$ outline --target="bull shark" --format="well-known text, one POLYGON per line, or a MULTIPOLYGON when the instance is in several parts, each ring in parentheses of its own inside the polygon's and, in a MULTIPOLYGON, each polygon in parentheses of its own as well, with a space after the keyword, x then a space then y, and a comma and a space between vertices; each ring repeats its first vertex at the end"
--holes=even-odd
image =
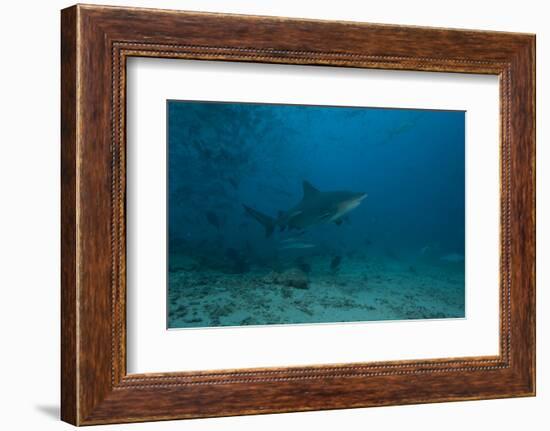
POLYGON ((339 191, 321 191, 316 188, 307 181, 303 181, 303 198, 298 204, 286 211, 280 211, 276 219, 272 217, 262 213, 248 206, 243 205, 247 213, 260 223, 264 227, 267 238, 272 235, 276 227, 279 227, 281 231, 295 229, 300 231, 316 225, 333 222, 339 226, 342 222, 344 216, 359 205, 368 195, 363 192, 339 191))

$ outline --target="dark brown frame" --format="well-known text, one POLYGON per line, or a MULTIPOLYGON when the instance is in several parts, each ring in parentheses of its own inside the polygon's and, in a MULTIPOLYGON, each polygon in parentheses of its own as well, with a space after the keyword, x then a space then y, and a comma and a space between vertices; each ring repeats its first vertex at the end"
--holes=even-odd
POLYGON ((173 11, 78 5, 62 10, 62 95, 62 236, 61 419, 77 425, 297 411, 526 396, 535 395, 535 35, 396 26, 173 11), (125 66, 128 56, 136 56, 351 67, 492 74, 500 76, 501 136, 501 210, 500 355, 493 357, 468 357, 431 360, 257 369, 127 375, 125 362, 125 148, 125 66))

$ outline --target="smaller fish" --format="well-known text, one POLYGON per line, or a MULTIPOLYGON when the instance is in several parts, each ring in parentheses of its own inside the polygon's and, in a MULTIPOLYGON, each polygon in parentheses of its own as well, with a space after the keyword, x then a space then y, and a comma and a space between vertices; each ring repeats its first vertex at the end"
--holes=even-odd
POLYGON ((294 238, 286 238, 279 241, 282 243, 289 243, 296 242, 296 239, 294 238))
POLYGON ((210 211, 206 213, 206 216, 208 223, 215 227, 219 230, 220 228, 220 221, 216 213, 210 211))
POLYGON ((280 242, 283 243, 290 243, 297 242, 301 239, 299 238, 302 234, 303 233, 299 233, 295 236, 294 236, 282 239, 280 242))
POLYGON ((239 252, 235 249, 230 247, 226 249, 225 254, 227 258, 233 260, 237 260, 241 257, 239 252))
POLYGON ((243 274, 249 271, 250 267, 248 260, 244 256, 241 252, 233 248, 230 247, 225 250, 225 256, 231 264, 228 269, 230 273, 237 274, 243 274))
POLYGON ((331 270, 335 271, 336 270, 338 269, 341 263, 342 259, 342 257, 340 256, 335 256, 332 260, 330 266, 331 270))
POLYGON ((311 265, 303 260, 303 258, 299 258, 295 261, 297 268, 298 268, 305 273, 308 274, 311 272, 311 265))
POLYGON ((286 244, 279 248, 280 250, 297 249, 307 249, 316 247, 316 245, 312 244, 305 243, 299 242, 292 242, 287 244, 286 244))
POLYGON ((440 260, 445 262, 456 263, 463 262, 464 260, 464 255, 463 255, 456 253, 452 253, 441 257, 440 260))

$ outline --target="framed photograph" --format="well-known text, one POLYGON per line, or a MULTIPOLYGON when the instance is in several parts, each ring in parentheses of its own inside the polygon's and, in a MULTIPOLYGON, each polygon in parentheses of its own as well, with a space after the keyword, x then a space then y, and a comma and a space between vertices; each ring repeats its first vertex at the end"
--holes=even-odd
POLYGON ((62 10, 62 386, 61 419, 76 425, 84 425, 527 396, 535 395, 535 35, 81 5, 62 10))

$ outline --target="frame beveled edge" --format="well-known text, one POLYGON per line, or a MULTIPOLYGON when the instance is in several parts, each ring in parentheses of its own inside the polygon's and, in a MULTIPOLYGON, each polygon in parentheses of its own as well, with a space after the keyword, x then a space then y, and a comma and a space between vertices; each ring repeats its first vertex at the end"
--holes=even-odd
POLYGON ((80 5, 62 11, 62 419, 75 425, 370 406, 533 395, 535 382, 534 203, 534 75, 535 39, 532 35, 348 23, 80 5), (125 375, 125 66, 128 56, 142 56, 198 59, 497 74, 501 80, 501 351, 499 357, 461 358, 300 367, 125 375))

